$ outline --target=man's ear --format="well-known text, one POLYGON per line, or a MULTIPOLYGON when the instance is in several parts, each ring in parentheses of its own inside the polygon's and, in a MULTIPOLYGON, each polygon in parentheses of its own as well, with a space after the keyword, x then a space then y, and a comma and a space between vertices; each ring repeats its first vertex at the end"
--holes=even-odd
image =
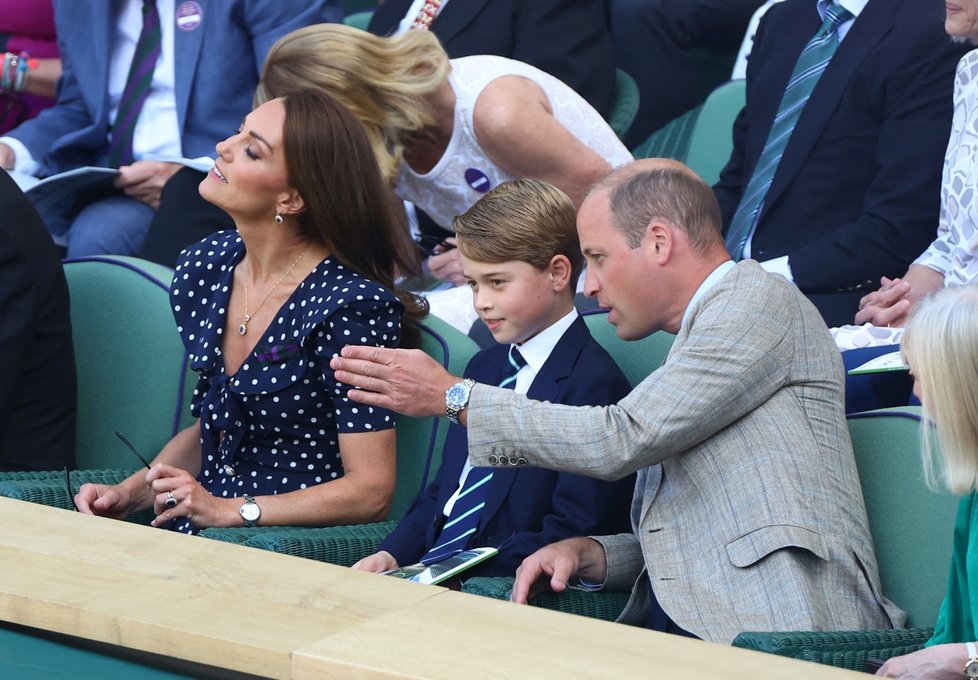
POLYGON ((673 228, 664 222, 653 221, 648 226, 645 239, 643 246, 649 249, 651 255, 658 264, 662 265, 668 262, 672 255, 673 249, 675 242, 675 234, 673 228))
POLYGON ((560 292, 567 288, 569 284, 572 268, 571 264, 568 257, 562 254, 559 254, 552 257, 548 267, 552 282, 555 292, 560 292))

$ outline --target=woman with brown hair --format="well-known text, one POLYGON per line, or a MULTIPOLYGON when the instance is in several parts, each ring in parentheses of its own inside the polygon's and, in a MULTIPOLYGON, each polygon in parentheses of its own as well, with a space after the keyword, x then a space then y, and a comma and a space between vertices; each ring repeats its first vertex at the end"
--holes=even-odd
POLYGON ((349 524, 386 518, 395 483, 395 442, 392 414, 352 403, 329 367, 329 359, 350 342, 392 347, 402 343, 402 322, 418 318, 425 311, 417 297, 393 290, 396 276, 411 269, 413 252, 399 210, 386 188, 362 127, 345 108, 323 93, 299 91, 263 104, 250 113, 237 133, 217 145, 217 163, 199 187, 201 195, 234 218, 236 231, 219 232, 186 249, 178 262, 171 293, 175 318, 199 381, 191 407, 201 421, 178 434, 160 453, 148 473, 142 470, 116 486, 84 485, 76 500, 80 510, 118 518, 151 505, 157 514, 154 524, 189 532, 212 526, 349 524))

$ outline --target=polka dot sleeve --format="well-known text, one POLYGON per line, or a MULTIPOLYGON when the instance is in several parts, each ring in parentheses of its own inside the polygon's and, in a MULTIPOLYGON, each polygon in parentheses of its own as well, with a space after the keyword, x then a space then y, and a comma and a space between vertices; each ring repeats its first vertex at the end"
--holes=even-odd
POLYGON ((328 363, 344 346, 353 344, 386 347, 397 347, 400 342, 400 328, 402 308, 399 302, 377 296, 373 299, 362 299, 347 305, 328 317, 315 333, 316 354, 321 362, 325 384, 331 389, 332 402, 338 432, 361 432, 388 429, 394 427, 394 414, 388 410, 365 405, 349 400, 346 394, 350 386, 336 380, 328 363))

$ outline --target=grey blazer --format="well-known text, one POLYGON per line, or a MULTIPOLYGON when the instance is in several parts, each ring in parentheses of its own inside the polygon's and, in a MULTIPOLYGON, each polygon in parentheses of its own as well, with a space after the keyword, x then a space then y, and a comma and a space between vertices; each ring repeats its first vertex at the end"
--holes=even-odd
POLYGON ((905 614, 881 595, 878 571, 844 413, 842 363, 819 313, 794 285, 747 260, 732 269, 690 309, 666 362, 616 405, 608 407, 568 407, 530 401, 505 390, 479 385, 472 392, 468 417, 469 455, 474 466, 522 463, 610 479, 639 471, 632 507, 632 533, 599 538, 608 555, 607 589, 632 588, 632 597, 619 620, 640 625, 649 618, 647 592, 639 580, 647 573, 662 608, 679 626, 709 641, 730 642, 740 631, 831 630, 876 629, 902 625, 905 614))

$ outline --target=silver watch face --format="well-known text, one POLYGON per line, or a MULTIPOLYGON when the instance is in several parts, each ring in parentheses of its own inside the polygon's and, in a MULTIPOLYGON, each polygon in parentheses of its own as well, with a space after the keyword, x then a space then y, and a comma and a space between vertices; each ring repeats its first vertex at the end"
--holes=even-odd
POLYGON ((259 519, 261 512, 259 507, 255 502, 251 501, 243 504, 240 509, 239 512, 243 519, 247 521, 256 521, 259 519))
POLYGON ((461 383, 457 383, 446 391, 446 405, 451 408, 456 409, 460 409, 466 405, 469 397, 470 389, 468 385, 461 383))
POLYGON ((969 678, 978 678, 978 660, 970 660, 967 664, 964 669, 965 674, 969 678))

